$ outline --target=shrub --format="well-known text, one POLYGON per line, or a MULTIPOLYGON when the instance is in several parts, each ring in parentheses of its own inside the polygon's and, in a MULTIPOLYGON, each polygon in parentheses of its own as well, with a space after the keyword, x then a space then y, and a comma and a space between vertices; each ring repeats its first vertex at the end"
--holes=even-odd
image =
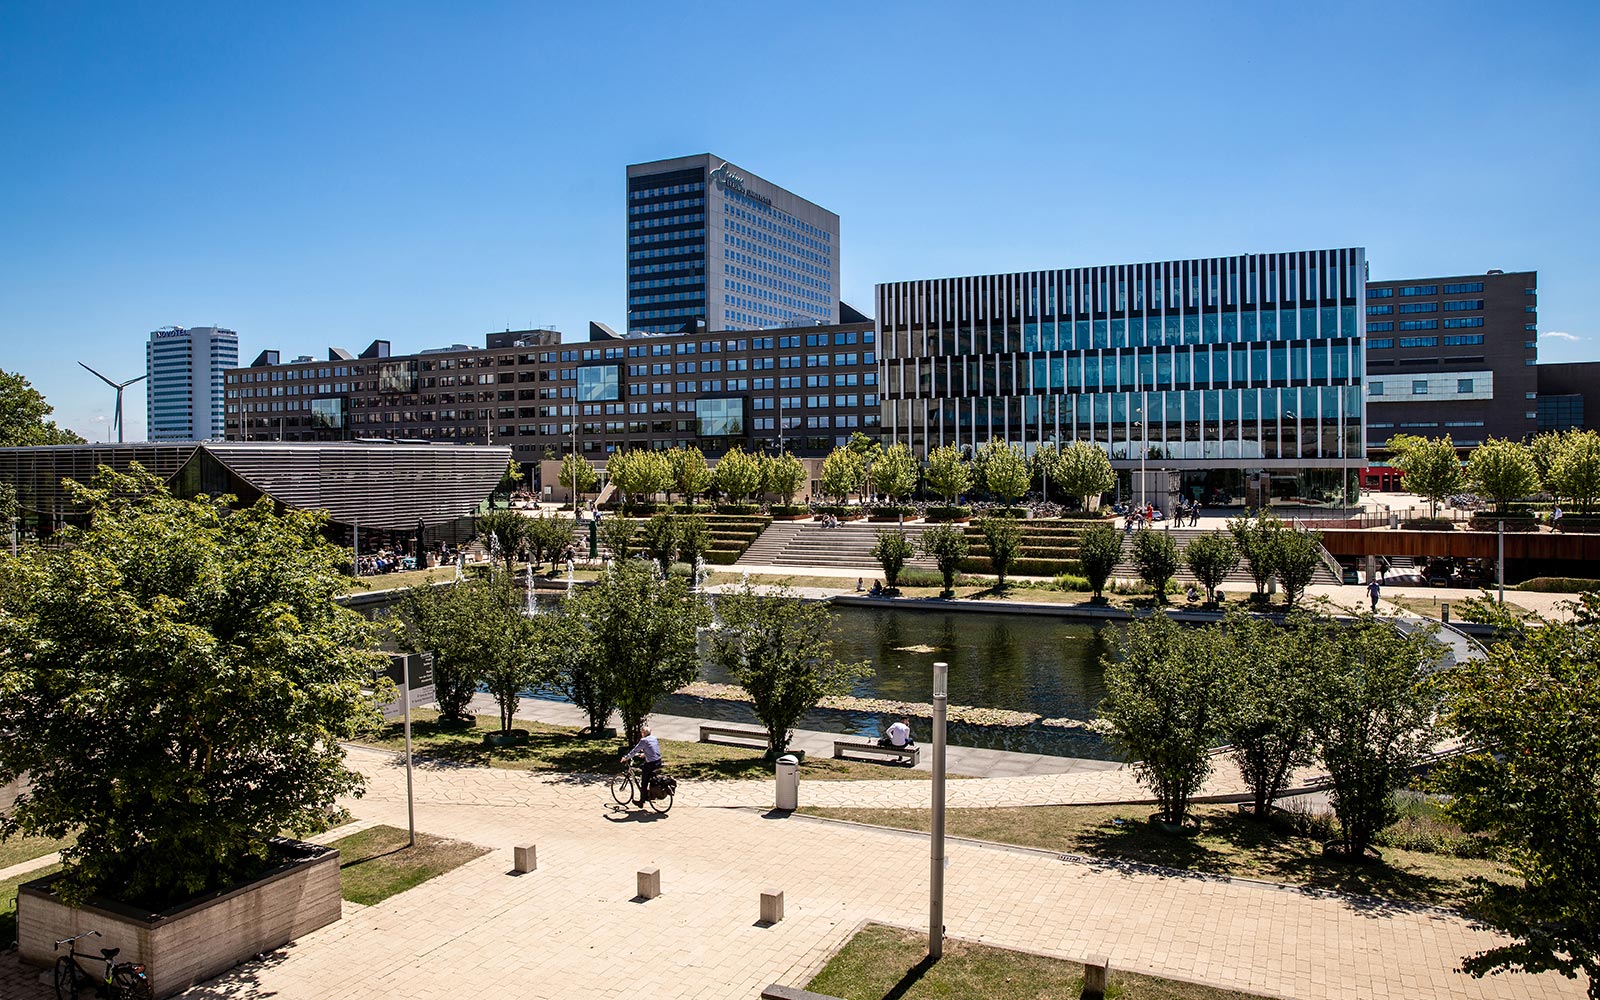
POLYGON ((893 589, 898 588, 898 580, 906 562, 915 555, 916 548, 903 531, 887 531, 879 530, 877 534, 877 541, 870 553, 878 560, 884 574, 886 587, 893 589))
POLYGON ((1069 573, 1060 573, 1054 579, 1053 584, 1056 588, 1066 592, 1084 592, 1092 589, 1091 583, 1087 577, 1069 573))
POLYGON ((1237 546, 1229 535, 1219 531, 1213 531, 1195 538, 1189 542, 1183 553, 1184 561, 1204 589, 1209 602, 1222 583, 1239 566, 1240 556, 1237 546))
POLYGON ((1425 518, 1413 518, 1402 522, 1402 527, 1409 530, 1432 531, 1455 531, 1455 523, 1448 518, 1425 518))
POLYGON ((1006 584, 1006 576, 1016 558, 1022 542, 1022 530, 1015 520, 1008 518, 985 517, 977 524, 987 546, 990 563, 997 577, 997 586, 1003 588, 1006 584))
POLYGON ((806 505, 788 504, 774 504, 769 509, 769 513, 775 517, 796 517, 810 514, 810 510, 806 505))
POLYGON ((1106 581, 1120 560, 1122 551, 1122 537, 1111 524, 1101 523, 1084 532, 1079 538, 1079 558, 1082 570, 1096 598, 1101 597, 1106 581))
POLYGON ((636 540, 638 532, 638 523, 630 518, 623 516, 602 519, 597 529, 598 537, 616 560, 627 560, 636 550, 636 540))
POLYGON ((758 514, 762 511, 760 505, 748 503, 720 503, 715 506, 715 512, 722 515, 739 516, 746 516, 758 514))
POLYGON ((919 540, 919 546, 924 554, 935 560, 942 578, 943 593, 947 595, 953 592, 955 577, 961 561, 967 554, 969 546, 963 527, 951 525, 941 525, 924 530, 919 540))
POLYGON ((944 505, 940 506, 930 506, 924 512, 925 520, 932 522, 950 522, 970 518, 973 510, 968 506, 959 506, 944 505))
POLYGON ((1144 527, 1135 534, 1132 554, 1133 562, 1141 577, 1154 591, 1158 599, 1164 601, 1168 582, 1178 569, 1179 559, 1177 548, 1169 533, 1144 527))
POLYGON ((1515 589, 1523 591, 1547 593, 1579 593, 1600 589, 1600 580, 1591 579, 1556 577, 1542 577, 1529 580, 1517 585, 1515 589))

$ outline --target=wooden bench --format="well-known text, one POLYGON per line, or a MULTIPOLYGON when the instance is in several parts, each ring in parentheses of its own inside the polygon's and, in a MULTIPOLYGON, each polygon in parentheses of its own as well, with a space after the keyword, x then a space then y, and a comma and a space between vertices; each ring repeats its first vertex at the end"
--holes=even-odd
POLYGON ((911 766, 916 766, 920 759, 920 746, 913 746, 902 748, 890 746, 883 746, 876 743, 865 743, 854 741, 834 741, 833 746, 833 758, 844 758, 846 753, 860 753, 904 760, 911 766))
MULTIPOLYGON (((742 728, 710 725, 699 725, 699 742, 710 742, 727 743, 733 741, 756 742, 764 749, 769 743, 769 736, 765 731, 742 728)), ((734 743, 730 745, 744 745, 744 743, 734 743)))

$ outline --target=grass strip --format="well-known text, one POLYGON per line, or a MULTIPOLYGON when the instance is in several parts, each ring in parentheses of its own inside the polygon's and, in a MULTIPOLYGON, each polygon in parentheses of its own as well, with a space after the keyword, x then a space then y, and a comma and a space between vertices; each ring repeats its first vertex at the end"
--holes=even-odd
POLYGON ((415 846, 407 846, 408 831, 392 826, 380 825, 341 838, 329 844, 340 851, 341 892, 345 900, 365 905, 372 905, 452 870, 487 853, 489 848, 418 832, 415 846))
POLYGON ((20 885, 57 872, 61 870, 61 864, 52 864, 28 871, 4 880, 0 880, 0 952, 10 947, 17 941, 16 907, 17 890, 20 885))

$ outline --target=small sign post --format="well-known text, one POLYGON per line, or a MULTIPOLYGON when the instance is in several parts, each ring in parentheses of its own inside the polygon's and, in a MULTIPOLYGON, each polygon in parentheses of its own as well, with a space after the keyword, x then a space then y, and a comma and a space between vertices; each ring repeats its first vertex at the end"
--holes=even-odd
POLYGON ((414 796, 411 718, 412 701, 424 703, 435 699, 433 666, 435 653, 429 652, 408 654, 392 654, 393 661, 388 672, 391 679, 399 682, 400 696, 383 709, 387 719, 403 715, 404 725, 409 837, 407 846, 415 846, 414 796))

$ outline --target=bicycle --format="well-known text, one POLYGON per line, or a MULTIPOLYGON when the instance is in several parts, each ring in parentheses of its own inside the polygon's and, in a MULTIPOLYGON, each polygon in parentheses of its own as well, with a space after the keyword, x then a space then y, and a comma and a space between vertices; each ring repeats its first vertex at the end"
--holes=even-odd
POLYGON ((79 962, 79 958, 95 960, 95 956, 76 950, 75 942, 86 937, 102 937, 100 931, 90 931, 76 936, 56 941, 53 950, 59 950, 62 945, 68 945, 68 953, 57 960, 54 969, 54 983, 57 1000, 77 1000, 83 988, 87 994, 117 1000, 153 1000, 152 987, 143 965, 129 962, 115 963, 120 948, 100 948, 98 959, 105 963, 104 976, 97 976, 79 962))
MULTIPOLYGON (((636 792, 643 777, 636 775, 635 758, 629 757, 622 772, 612 778, 609 783, 611 795, 619 805, 630 805, 636 798, 636 792)), ((647 807, 661 815, 671 810, 677 780, 658 772, 651 787, 643 797, 647 807)))

